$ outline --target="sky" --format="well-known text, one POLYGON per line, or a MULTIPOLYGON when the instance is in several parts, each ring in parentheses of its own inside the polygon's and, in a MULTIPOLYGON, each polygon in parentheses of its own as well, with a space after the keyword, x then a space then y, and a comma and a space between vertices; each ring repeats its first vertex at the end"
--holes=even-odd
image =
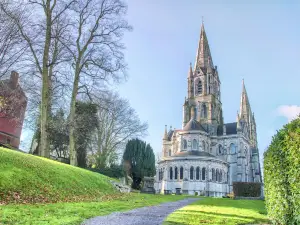
POLYGON ((133 27, 133 31, 125 35, 124 42, 126 48, 125 55, 128 66, 128 81, 115 87, 122 97, 128 99, 131 105, 136 111, 142 121, 147 121, 149 125, 148 136, 144 139, 150 143, 156 153, 160 153, 162 148, 162 139, 165 125, 181 129, 182 123, 182 107, 187 91, 187 76, 190 62, 194 65, 202 21, 204 17, 204 24, 214 64, 218 66, 218 70, 221 82, 221 99, 223 107, 224 122, 235 122, 239 107, 242 88, 242 79, 244 79, 252 111, 254 112, 257 126, 258 144, 262 161, 263 153, 270 143, 274 134, 285 124, 300 113, 300 41, 300 13, 300 4, 290 1, 285 1, 262 4, 257 1, 238 3, 228 0, 226 5, 219 1, 211 1, 137 0, 128 0, 128 21, 133 27))
MULTIPOLYGON (((153 148, 156 153, 160 153, 162 148, 162 140, 165 124, 177 129, 182 127, 182 108, 185 96, 187 96, 187 76, 190 62, 194 65, 200 33, 200 29, 203 17, 214 65, 217 65, 221 83, 221 99, 223 107, 224 122, 235 122, 239 107, 242 88, 242 79, 244 79, 252 110, 255 114, 261 161, 263 160, 263 153, 270 143, 274 134, 285 124, 300 113, 300 41, 300 5, 292 1, 251 1, 238 1, 225 1, 214 1, 188 0, 184 1, 164 0, 127 0, 128 6, 127 20, 133 27, 133 31, 126 34, 123 41, 126 47, 125 55, 128 66, 128 78, 126 82, 112 88, 120 93, 122 97, 128 99, 131 105, 136 111, 142 121, 147 121, 149 125, 148 136, 144 138, 153 148)), ((21 139, 26 140, 26 134, 21 139)))

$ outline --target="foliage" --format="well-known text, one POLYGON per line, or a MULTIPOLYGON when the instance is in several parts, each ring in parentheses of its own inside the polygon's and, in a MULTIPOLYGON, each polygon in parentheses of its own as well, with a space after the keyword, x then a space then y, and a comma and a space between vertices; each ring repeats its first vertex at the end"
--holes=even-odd
POLYGON ((40 204, 34 205, 14 205, 0 206, 0 223, 9 224, 28 224, 32 225, 49 224, 66 225, 81 224, 86 219, 93 217, 105 215, 118 211, 125 211, 140 207, 158 205, 158 204, 173 201, 185 199, 185 196, 172 196, 141 194, 120 194, 118 195, 111 195, 101 201, 95 202, 62 203, 46 204, 41 206, 40 204))
POLYGON ((94 172, 100 173, 104 175, 109 177, 116 178, 124 177, 123 170, 122 166, 116 165, 111 165, 110 167, 100 168, 88 168, 88 170, 90 170, 94 172))
POLYGON ((93 148, 98 150, 92 155, 94 163, 97 168, 103 168, 115 163, 122 157, 123 151, 125 147, 127 141, 132 138, 141 137, 145 137, 148 127, 147 123, 142 123, 139 118, 134 109, 130 105, 128 101, 122 98, 118 94, 109 91, 105 93, 99 93, 99 99, 95 99, 95 102, 98 106, 98 120, 99 124, 95 133, 95 143, 93 148))
POLYGON ((92 133, 94 132, 97 127, 98 123, 97 114, 97 106, 90 102, 86 102, 78 101, 76 102, 75 123, 75 132, 76 142, 77 162, 79 167, 83 167, 83 168, 87 167, 87 146, 90 141, 92 133))
POLYGON ((140 189, 139 185, 144 177, 145 176, 154 176, 155 174, 155 158, 152 147, 144 142, 138 139, 131 139, 133 140, 129 140, 126 146, 123 156, 123 164, 125 172, 128 175, 133 179, 132 188, 136 189, 140 189))
POLYGON ((267 210, 269 216, 275 224, 300 224, 300 217, 299 219, 300 212, 300 143, 300 117, 299 117, 286 125, 274 135, 271 143, 264 155, 264 178, 265 190, 264 188, 267 210))
POLYGON ((52 152, 55 152, 58 157, 68 158, 69 157, 68 150, 68 134, 67 119, 65 118, 65 114, 63 109, 61 108, 52 116, 51 116, 49 129, 49 135, 50 147, 52 152))
POLYGON ((252 197, 260 197, 261 193, 261 183, 251 182, 233 182, 233 190, 234 196, 252 197))
POLYGON ((165 220, 164 225, 200 225, 204 224, 219 225, 226 225, 249 224, 266 224, 269 222, 267 218, 265 209, 264 202, 260 200, 234 200, 226 198, 204 198, 191 204, 176 211, 168 216, 165 220))
POLYGON ((39 203, 54 202, 77 201, 97 200, 108 194, 112 194, 117 193, 109 182, 109 178, 100 174, 47 159, 36 156, 2 148, 0 148, 0 204, 13 203, 39 203))

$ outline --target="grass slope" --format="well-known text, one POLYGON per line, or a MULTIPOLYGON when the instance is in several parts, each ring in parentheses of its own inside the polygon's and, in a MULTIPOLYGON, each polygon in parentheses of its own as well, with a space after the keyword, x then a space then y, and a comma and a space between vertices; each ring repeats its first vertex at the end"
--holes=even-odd
POLYGON ((0 148, 0 204, 15 203, 39 203, 64 201, 75 201, 96 200, 107 195, 112 195, 117 193, 109 182, 109 178, 100 174, 89 171, 43 158, 11 150, 0 148))
POLYGON ((229 199, 207 198, 202 199, 191 204, 176 211, 168 216, 163 224, 166 225, 200 225, 204 224, 219 225, 225 225, 248 224, 259 224, 263 223, 265 224, 269 223, 266 213, 265 205, 263 201, 257 200, 235 200, 229 199))

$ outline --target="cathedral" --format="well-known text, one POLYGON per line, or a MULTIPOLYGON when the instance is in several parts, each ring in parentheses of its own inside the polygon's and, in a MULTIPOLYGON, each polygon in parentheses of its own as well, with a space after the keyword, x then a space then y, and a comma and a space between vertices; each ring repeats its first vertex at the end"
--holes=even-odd
POLYGON ((242 90, 240 102, 240 108, 237 114, 235 122, 229 123, 224 123, 222 108, 220 82, 217 66, 214 66, 206 34, 203 23, 202 24, 200 38, 194 67, 190 66, 188 73, 187 80, 188 85, 187 94, 183 106, 183 114, 182 129, 168 129, 166 125, 162 143, 162 157, 158 163, 155 184, 155 189, 157 193, 179 193, 195 195, 216 196, 224 196, 232 191, 232 182, 262 182, 259 155, 259 151, 257 145, 257 138, 255 118, 252 112, 244 81, 242 83, 242 90))

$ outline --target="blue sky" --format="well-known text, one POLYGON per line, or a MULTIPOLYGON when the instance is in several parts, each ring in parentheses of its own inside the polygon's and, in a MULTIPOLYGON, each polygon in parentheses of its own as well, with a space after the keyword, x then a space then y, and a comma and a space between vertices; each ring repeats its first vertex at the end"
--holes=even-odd
MULTIPOLYGON (((207 1, 193 0, 185 1, 163 0, 128 0, 128 21, 134 27, 133 31, 125 35, 124 43, 126 47, 125 55, 129 68, 128 72, 129 76, 128 81, 113 88, 125 98, 129 100, 131 105, 137 112, 142 121, 147 121, 149 125, 149 135, 144 139, 151 144, 155 152, 161 152, 162 137, 165 125, 181 128, 182 122, 182 107, 184 99, 187 94, 187 75, 190 62, 194 64, 203 15, 206 32, 214 64, 218 66, 219 75, 221 80, 221 98, 223 105, 223 114, 225 122, 234 122, 239 108, 242 85, 242 79, 244 79, 252 110, 255 114, 257 126, 258 142, 261 155, 271 141, 272 135, 300 111, 300 24, 300 5, 292 1, 272 1, 274 4, 268 3, 260 4, 256 1, 247 1, 238 1, 243 3, 235 4, 233 0, 224 4, 220 1, 207 1)), ((22 139, 26 140, 29 134, 23 131, 22 139)))
POLYGON ((258 142, 262 158, 262 153, 270 143, 272 135, 292 118, 296 113, 300 113, 300 66, 300 24, 300 5, 287 0, 285 4, 274 3, 270 4, 248 4, 244 1, 239 4, 222 4, 222 1, 211 1, 137 0, 128 0, 128 21, 135 29, 126 35, 124 41, 126 48, 126 57, 129 67, 128 73, 129 77, 127 82, 115 88, 122 96, 130 101, 131 106, 136 110, 142 120, 149 122, 149 135, 144 139, 151 144, 156 152, 161 152, 161 143, 165 125, 181 128, 182 118, 182 107, 184 99, 187 94, 187 75, 190 61, 194 64, 200 32, 201 21, 203 17, 214 64, 218 66, 219 75, 221 80, 221 98, 223 105, 223 114, 225 122, 234 122, 239 107, 242 84, 242 79, 244 78, 251 106, 256 118, 258 138, 258 142), (216 2, 212 4, 207 2, 216 2))

